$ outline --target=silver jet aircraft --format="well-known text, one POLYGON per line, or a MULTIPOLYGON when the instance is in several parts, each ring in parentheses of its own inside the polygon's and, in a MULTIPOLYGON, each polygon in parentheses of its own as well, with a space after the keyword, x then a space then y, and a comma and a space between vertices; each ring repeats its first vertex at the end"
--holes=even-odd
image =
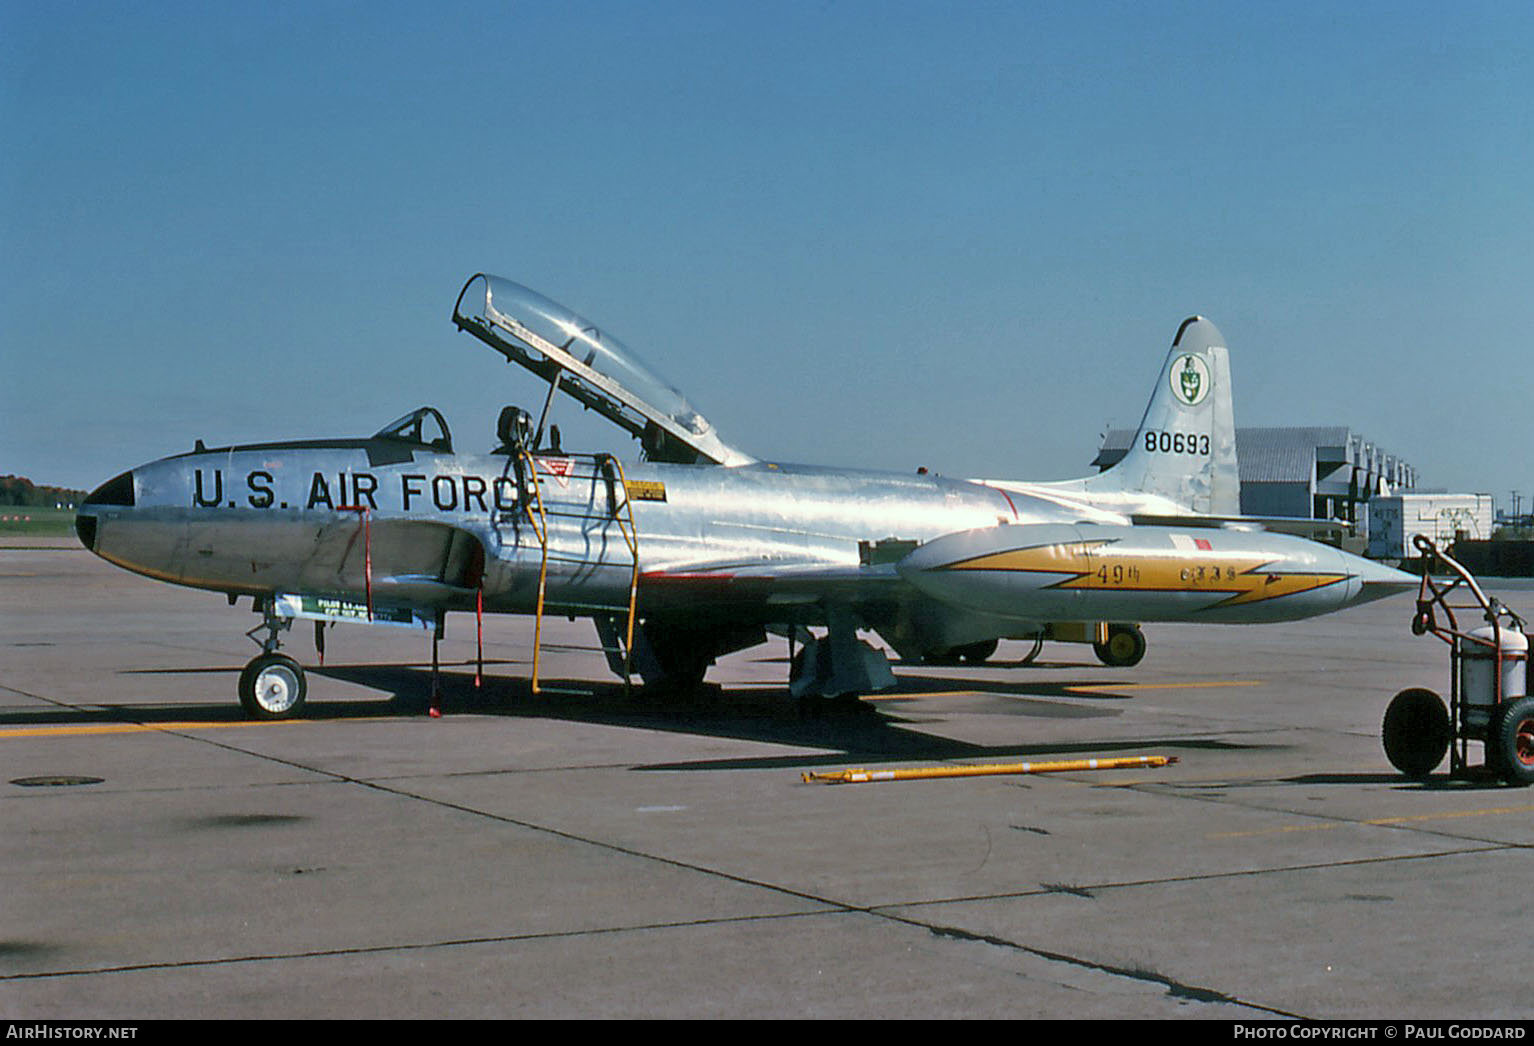
POLYGON ((159 580, 251 598, 263 622, 249 633, 262 648, 239 679, 240 703, 255 718, 282 718, 300 712, 307 692, 304 669, 278 647, 294 619, 314 620, 317 646, 328 622, 378 623, 442 631, 447 611, 534 616, 532 687, 537 691, 542 620, 547 613, 593 618, 613 671, 659 688, 695 687, 716 658, 783 634, 791 645, 789 689, 795 697, 857 695, 895 682, 884 653, 858 636, 873 630, 903 658, 985 660, 1001 638, 1088 640, 1106 664, 1134 664, 1146 649, 1137 621, 1252 623, 1301 619, 1342 609, 1415 586, 1415 578, 1335 549, 1240 520, 1229 363, 1223 337, 1210 321, 1194 316, 1178 327, 1131 450, 1113 469, 1081 480, 1041 483, 845 470, 761 461, 724 442, 707 419, 621 342, 569 310, 517 284, 480 273, 466 283, 453 310, 455 325, 549 382, 539 418, 507 406, 487 452, 459 452, 439 411, 425 406, 365 437, 196 449, 131 469, 95 489, 77 515, 77 532, 87 548, 115 564, 159 580), (566 453, 548 417, 560 391, 614 422, 641 443, 641 460, 624 465, 612 454, 566 453))

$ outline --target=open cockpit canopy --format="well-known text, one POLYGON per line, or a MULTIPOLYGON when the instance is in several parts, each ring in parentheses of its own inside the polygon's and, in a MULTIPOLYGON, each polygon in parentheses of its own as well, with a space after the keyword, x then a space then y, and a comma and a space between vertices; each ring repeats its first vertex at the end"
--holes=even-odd
POLYGON ((641 440, 649 459, 686 462, 703 461, 727 465, 746 464, 756 460, 722 442, 709 421, 696 411, 682 394, 653 371, 639 356, 617 339, 565 307, 519 284, 487 274, 477 274, 466 283, 455 305, 453 319, 459 329, 469 331, 498 352, 551 383, 551 393, 559 388, 641 440))

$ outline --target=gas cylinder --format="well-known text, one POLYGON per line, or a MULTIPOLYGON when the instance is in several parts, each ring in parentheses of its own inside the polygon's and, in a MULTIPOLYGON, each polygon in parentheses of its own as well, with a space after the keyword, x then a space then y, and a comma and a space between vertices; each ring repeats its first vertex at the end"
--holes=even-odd
POLYGON ((1488 625, 1468 632, 1469 637, 1480 642, 1459 640, 1460 664, 1460 691, 1463 728, 1484 731, 1489 723, 1492 709, 1497 701, 1497 643, 1500 636, 1501 656, 1501 701, 1506 702, 1526 695, 1529 641, 1525 634, 1514 628, 1495 629, 1488 625))

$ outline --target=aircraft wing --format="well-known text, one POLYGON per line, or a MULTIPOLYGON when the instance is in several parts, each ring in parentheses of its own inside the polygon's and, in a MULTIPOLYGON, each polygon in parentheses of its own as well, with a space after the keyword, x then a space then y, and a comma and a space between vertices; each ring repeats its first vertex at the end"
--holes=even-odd
POLYGON ((823 601, 852 602, 875 598, 887 598, 906 586, 891 562, 875 566, 853 565, 829 565, 823 562, 800 562, 746 563, 721 561, 714 563, 700 563, 647 572, 641 575, 642 591, 652 600, 665 603, 707 595, 717 600, 765 603, 771 605, 809 604, 823 601))
POLYGON ((715 563, 695 563, 648 571, 641 575, 639 594, 642 615, 651 621, 707 630, 731 623, 756 622, 765 626, 819 618, 834 608, 887 607, 912 599, 926 598, 896 573, 893 563, 868 566, 786 561, 749 563, 720 561, 715 563))

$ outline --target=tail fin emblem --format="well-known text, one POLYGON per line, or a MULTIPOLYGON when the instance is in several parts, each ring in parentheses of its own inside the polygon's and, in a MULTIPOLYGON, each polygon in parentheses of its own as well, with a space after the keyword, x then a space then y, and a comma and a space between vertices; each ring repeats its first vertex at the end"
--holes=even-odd
POLYGON ((1178 400, 1188 406, 1197 406, 1207 394, 1210 385, 1208 367, 1203 359, 1193 354, 1186 354, 1181 358, 1182 370, 1172 368, 1171 379, 1171 389, 1178 400))

